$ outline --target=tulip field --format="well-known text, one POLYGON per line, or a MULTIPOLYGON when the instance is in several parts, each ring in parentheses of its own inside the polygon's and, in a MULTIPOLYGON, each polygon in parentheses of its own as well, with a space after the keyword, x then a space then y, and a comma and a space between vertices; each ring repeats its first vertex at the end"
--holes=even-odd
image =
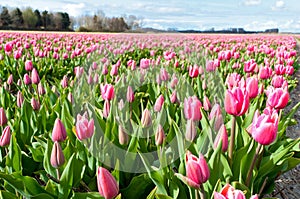
POLYGON ((194 198, 225 199, 259 199, 273 191, 277 177, 300 164, 300 140, 287 137, 287 127, 295 124, 294 115, 299 107, 300 102, 293 107, 285 109, 292 101, 290 95, 298 82, 293 75, 299 68, 297 48, 297 38, 289 35, 259 35, 151 34, 100 34, 66 33, 10 32, 0 32, 0 198, 103 198, 107 199, 118 198, 130 199, 134 198, 161 199, 175 198, 184 199, 194 198))

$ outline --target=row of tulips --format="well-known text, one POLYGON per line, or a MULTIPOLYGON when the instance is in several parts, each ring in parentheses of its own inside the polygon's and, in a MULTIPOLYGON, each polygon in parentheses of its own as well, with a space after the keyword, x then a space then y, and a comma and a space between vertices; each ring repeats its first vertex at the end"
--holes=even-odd
POLYGON ((0 78, 1 82, 0 97, 0 124, 2 132, 0 142, 1 149, 0 160, 0 195, 5 198, 88 198, 193 198, 259 198, 272 191, 276 177, 299 164, 299 139, 292 140, 286 136, 286 128, 294 123, 293 116, 300 104, 299 103, 288 112, 283 111, 290 101, 290 93, 298 82, 291 76, 298 68, 297 61, 296 40, 288 36, 269 35, 238 36, 196 35, 125 35, 17 33, 7 32, 1 33, 0 48, 0 78))

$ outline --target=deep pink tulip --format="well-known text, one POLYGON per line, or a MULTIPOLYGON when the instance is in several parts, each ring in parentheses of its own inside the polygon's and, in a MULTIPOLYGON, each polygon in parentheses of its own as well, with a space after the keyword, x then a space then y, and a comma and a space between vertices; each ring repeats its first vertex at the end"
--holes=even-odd
POLYGON ((52 166, 52 167, 57 168, 64 164, 65 160, 65 158, 61 147, 59 143, 60 142, 55 141, 52 149, 51 155, 50 162, 52 166))
POLYGON ((216 103, 212 108, 212 109, 209 115, 209 119, 212 120, 213 120, 214 124, 214 129, 217 133, 219 131, 220 127, 224 124, 222 112, 220 105, 216 103))
POLYGON ((8 121, 6 115, 4 108, 1 107, 0 110, 0 126, 2 126, 6 125, 8 121))
POLYGON ((287 85, 287 82, 282 75, 274 75, 272 78, 271 84, 276 88, 282 87, 285 82, 287 85))
POLYGON ((24 98, 21 92, 22 91, 18 91, 17 96, 17 105, 18 107, 22 107, 24 100, 24 98))
POLYGON ((0 138, 0 146, 3 147, 4 147, 10 144, 11 134, 9 125, 8 127, 7 125, 4 129, 0 138))
POLYGON ((64 141, 66 138, 67 137, 66 130, 63 124, 59 118, 58 117, 55 121, 54 126, 52 132, 52 139, 55 143, 56 140, 57 142, 64 141))
POLYGON ((165 139, 165 135, 163 127, 159 124, 158 128, 155 135, 155 144, 158 146, 162 145, 165 139))
POLYGON ((116 180, 115 179, 108 170, 102 167, 98 167, 97 174, 97 184, 100 195, 106 199, 111 199, 115 198, 118 194, 119 192, 119 187, 116 180))
POLYGON ((211 108, 211 104, 207 96, 205 95, 204 94, 203 102, 203 106, 204 110, 209 111, 211 108))
POLYGON ((13 79, 13 75, 11 73, 7 80, 7 84, 10 85, 12 85, 14 80, 13 79))
POLYGON ((5 44, 4 48, 6 53, 7 53, 11 52, 13 48, 13 44, 10 42, 9 42, 5 44))
POLYGON ((115 64, 113 65, 112 66, 110 73, 111 76, 117 76, 118 74, 118 66, 115 64))
POLYGON ((196 65, 192 66, 190 66, 189 69, 189 76, 193 78, 198 77, 199 73, 199 67, 196 65))
POLYGON ((27 85, 31 84, 31 79, 27 73, 25 74, 23 80, 24 78, 24 84, 27 85))
POLYGON ((184 99, 184 110, 185 118, 188 120, 198 121, 201 120, 202 116, 200 109, 202 106, 202 105, 199 99, 195 96, 191 97, 189 97, 184 99))
POLYGON ((31 101, 31 105, 34 111, 35 110, 39 110, 40 108, 40 104, 38 100, 37 100, 33 97, 32 97, 31 101))
POLYGON ((103 108, 103 116, 104 118, 108 118, 110 111, 110 101, 109 100, 105 100, 103 108))
POLYGON ((244 65, 244 71, 248 73, 250 73, 255 72, 255 71, 257 67, 257 65, 254 59, 252 59, 250 60, 245 62, 244 65))
POLYGON ((247 91, 243 89, 238 87, 234 87, 233 89, 229 90, 226 91, 225 96, 225 103, 224 101, 225 106, 225 110, 228 114, 236 116, 240 116, 244 114, 245 114, 248 109, 249 105, 249 96, 247 91))
POLYGON ((162 107, 164 103, 164 99, 163 95, 160 95, 157 99, 154 105, 154 111, 156 112, 160 112, 162 107))
POLYGON ((34 84, 38 84, 40 81, 40 80, 37 70, 34 68, 33 68, 31 76, 32 83, 34 84))
POLYGON ((272 71, 271 67, 267 66, 263 66, 265 67, 260 67, 259 72, 259 78, 262 79, 267 79, 271 77, 273 71, 272 71))
POLYGON ((127 91, 126 98, 127 96, 127 100, 130 104, 131 103, 134 101, 134 94, 133 90, 131 86, 128 86, 127 91))
POLYGON ((267 99, 267 105, 273 108, 278 109, 282 109, 288 104, 289 98, 289 93, 286 89, 282 88, 280 88, 268 87, 267 91, 266 92, 268 98, 267 99))
POLYGON ((282 64, 278 64, 274 66, 275 72, 277 75, 284 75, 286 72, 286 67, 282 64))
POLYGON ((174 90, 171 95, 170 98, 171 103, 174 103, 172 104, 177 103, 179 102, 177 96, 176 90, 174 90))
POLYGON ((263 145, 268 145, 270 144, 276 139, 278 126, 278 115, 276 111, 265 111, 260 115, 258 110, 257 110, 254 115, 252 124, 251 124, 250 128, 247 129, 251 132, 249 132, 252 136, 255 141, 263 145))
MULTIPOLYGON (((218 192, 214 192, 214 199, 246 199, 245 195, 244 194, 241 190, 237 190, 229 184, 226 184, 218 194, 218 192)), ((258 196, 256 194, 252 196, 251 195, 250 199, 258 199, 258 196)))
POLYGON ((81 140, 87 139, 92 137, 92 136, 94 132, 94 120, 92 119, 88 120, 87 115, 87 113, 83 113, 85 114, 82 117, 79 113, 77 116, 76 129, 76 134, 78 139, 81 140))
POLYGON ((251 99, 255 98, 258 94, 258 80, 256 76, 252 76, 254 77, 248 77, 246 81, 246 89, 248 92, 250 100, 251 99))
POLYGON ((210 173, 209 168, 205 159, 203 155, 201 154, 199 154, 199 158, 194 155, 189 151, 187 151, 186 156, 186 173, 187 181, 188 185, 194 188, 199 189, 200 185, 206 182, 208 179, 210 175, 210 173))
POLYGON ((107 84, 103 86, 103 85, 100 86, 102 98, 105 100, 112 100, 114 97, 114 89, 113 85, 109 84, 107 84))
POLYGON ((222 124, 221 127, 220 127, 217 135, 214 142, 214 147, 217 148, 220 142, 221 140, 222 142, 222 151, 225 152, 227 151, 228 147, 228 134, 226 128, 224 124, 222 124))
POLYGON ((143 57, 140 61, 140 68, 145 69, 149 68, 150 64, 150 59, 144 58, 143 57))

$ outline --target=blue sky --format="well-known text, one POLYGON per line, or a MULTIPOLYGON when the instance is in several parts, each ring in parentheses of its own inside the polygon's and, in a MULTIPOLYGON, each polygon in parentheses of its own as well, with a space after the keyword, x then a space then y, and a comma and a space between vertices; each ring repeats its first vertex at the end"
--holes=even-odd
POLYGON ((107 16, 121 16, 125 14, 129 15, 132 14, 143 18, 143 23, 144 27, 150 27, 162 29, 172 28, 183 29, 193 29, 206 30, 213 27, 217 30, 235 27, 240 27, 246 30, 264 30, 270 28, 279 28, 280 32, 300 32, 300 5, 299 0, 208 0, 187 0, 183 1, 179 0, 93 0, 86 1, 64 0, 43 1, 37 0, 13 0, 15 1, 0 0, 0 5, 10 7, 15 7, 24 8, 29 6, 34 9, 56 11, 66 11, 72 16, 78 16, 88 14, 92 15, 101 9, 107 16))

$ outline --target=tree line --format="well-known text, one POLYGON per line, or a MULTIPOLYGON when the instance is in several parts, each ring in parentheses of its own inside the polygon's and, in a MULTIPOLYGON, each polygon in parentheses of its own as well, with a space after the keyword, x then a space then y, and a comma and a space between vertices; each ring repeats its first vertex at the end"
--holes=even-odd
POLYGON ((30 6, 22 10, 18 8, 8 9, 7 7, 3 7, 0 11, 0 29, 11 30, 44 30, 67 31, 86 31, 117 32, 121 32, 139 29, 144 21, 140 16, 139 18, 133 15, 124 15, 120 17, 106 17, 103 11, 98 11, 93 15, 84 15, 77 17, 70 17, 67 12, 50 12, 46 10, 42 11, 42 12, 37 9, 33 10, 30 6))

